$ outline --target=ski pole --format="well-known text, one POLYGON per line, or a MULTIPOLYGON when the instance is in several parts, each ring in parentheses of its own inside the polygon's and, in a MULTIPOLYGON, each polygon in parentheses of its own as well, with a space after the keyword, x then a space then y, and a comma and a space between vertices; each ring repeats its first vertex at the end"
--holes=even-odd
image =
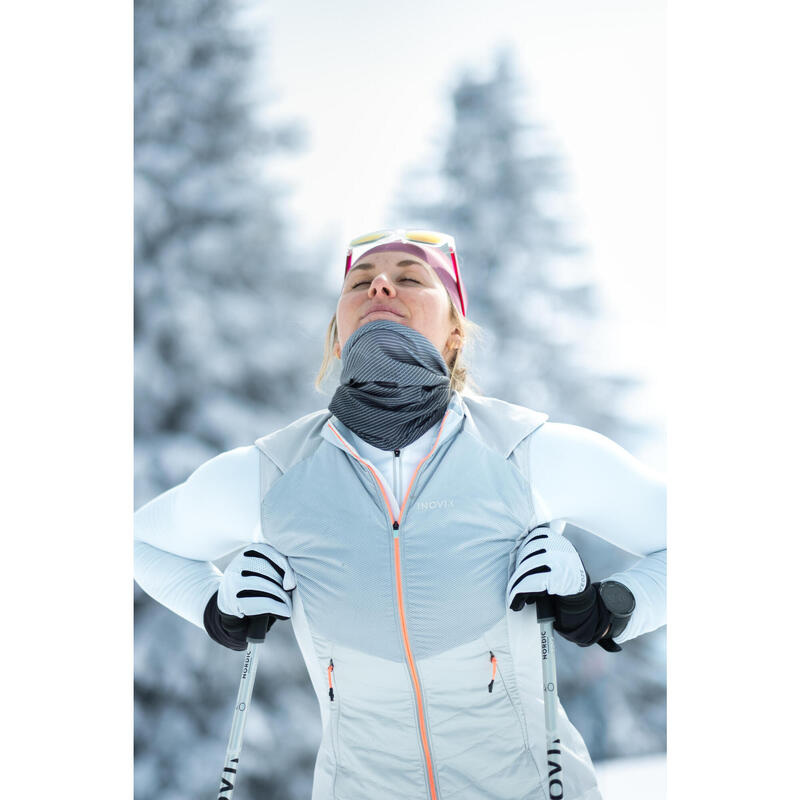
POLYGON ((264 641, 270 614, 264 614, 250 618, 247 631, 247 643, 234 714, 218 796, 218 800, 232 800, 233 793, 242 745, 246 715, 251 700, 258 659, 258 644, 264 641))
POLYGON ((561 756, 561 744, 557 728, 557 717, 558 699, 553 625, 555 613, 553 599, 548 595, 544 595, 536 601, 537 618, 540 628, 546 746, 548 773, 548 795, 550 800, 564 800, 564 789, 561 756))

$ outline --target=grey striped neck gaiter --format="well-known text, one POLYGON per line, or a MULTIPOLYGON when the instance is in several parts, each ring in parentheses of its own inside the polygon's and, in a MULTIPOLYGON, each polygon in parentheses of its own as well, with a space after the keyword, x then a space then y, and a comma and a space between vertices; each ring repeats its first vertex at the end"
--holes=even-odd
POLYGON ((342 351, 342 370, 340 382, 328 409, 351 430, 368 443, 383 450, 399 449, 414 441, 444 416, 451 396, 449 371, 442 356, 425 336, 411 328, 393 321, 378 319, 370 322, 355 331, 348 339, 342 351))

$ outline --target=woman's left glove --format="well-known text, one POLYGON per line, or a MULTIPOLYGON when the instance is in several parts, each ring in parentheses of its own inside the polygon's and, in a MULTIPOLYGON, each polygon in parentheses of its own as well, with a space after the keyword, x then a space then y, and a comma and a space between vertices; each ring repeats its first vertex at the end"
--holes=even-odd
POLYGON ((230 649, 246 650, 249 617, 268 615, 267 632, 277 619, 288 619, 292 612, 291 592, 297 586, 294 573, 285 556, 267 544, 254 544, 233 559, 226 568, 218 592, 213 595, 206 606, 204 617, 204 625, 211 638, 230 649))
POLYGON ((552 596, 555 610, 554 629, 567 639, 581 646, 597 643, 606 650, 617 651, 622 649, 610 638, 606 638, 611 622, 611 614, 603 603, 597 590, 597 584, 592 584, 581 558, 568 539, 544 526, 531 530, 517 553, 516 568, 509 581, 507 593, 507 603, 512 610, 519 611, 527 604, 533 603, 545 593, 552 596))
POLYGON ((515 611, 522 609, 526 603, 534 603, 539 596, 545 593, 562 596, 574 595, 585 590, 589 582, 587 573, 579 555, 570 542, 560 534, 554 534, 550 528, 543 526, 531 530, 517 552, 516 568, 509 581, 507 593, 507 601, 510 608, 515 611))

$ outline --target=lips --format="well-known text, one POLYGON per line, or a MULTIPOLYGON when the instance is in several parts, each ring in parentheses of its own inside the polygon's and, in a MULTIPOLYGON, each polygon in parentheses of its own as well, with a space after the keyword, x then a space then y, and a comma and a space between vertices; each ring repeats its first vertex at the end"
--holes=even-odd
POLYGON ((378 312, 387 312, 399 317, 402 317, 402 315, 394 309, 386 305, 375 305, 368 309, 368 311, 363 315, 362 315, 361 319, 365 318, 371 314, 378 312))

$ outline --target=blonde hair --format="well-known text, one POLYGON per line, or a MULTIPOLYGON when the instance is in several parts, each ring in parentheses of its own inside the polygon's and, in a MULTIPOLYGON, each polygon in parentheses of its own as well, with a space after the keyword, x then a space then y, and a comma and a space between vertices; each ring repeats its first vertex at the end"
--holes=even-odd
MULTIPOLYGON (((452 391, 456 391, 467 395, 479 393, 478 387, 469 373, 469 365, 464 351, 468 345, 472 345, 473 341, 481 338, 482 330, 478 325, 465 318, 459 311, 448 293, 448 297, 450 309, 450 320, 458 327, 462 337, 462 346, 451 355, 447 365, 450 373, 450 387, 452 391)), ((323 391, 322 384, 328 374, 335 359, 334 348, 338 340, 338 331, 335 311, 328 325, 325 339, 323 360, 314 383, 315 388, 319 391, 323 391)))

